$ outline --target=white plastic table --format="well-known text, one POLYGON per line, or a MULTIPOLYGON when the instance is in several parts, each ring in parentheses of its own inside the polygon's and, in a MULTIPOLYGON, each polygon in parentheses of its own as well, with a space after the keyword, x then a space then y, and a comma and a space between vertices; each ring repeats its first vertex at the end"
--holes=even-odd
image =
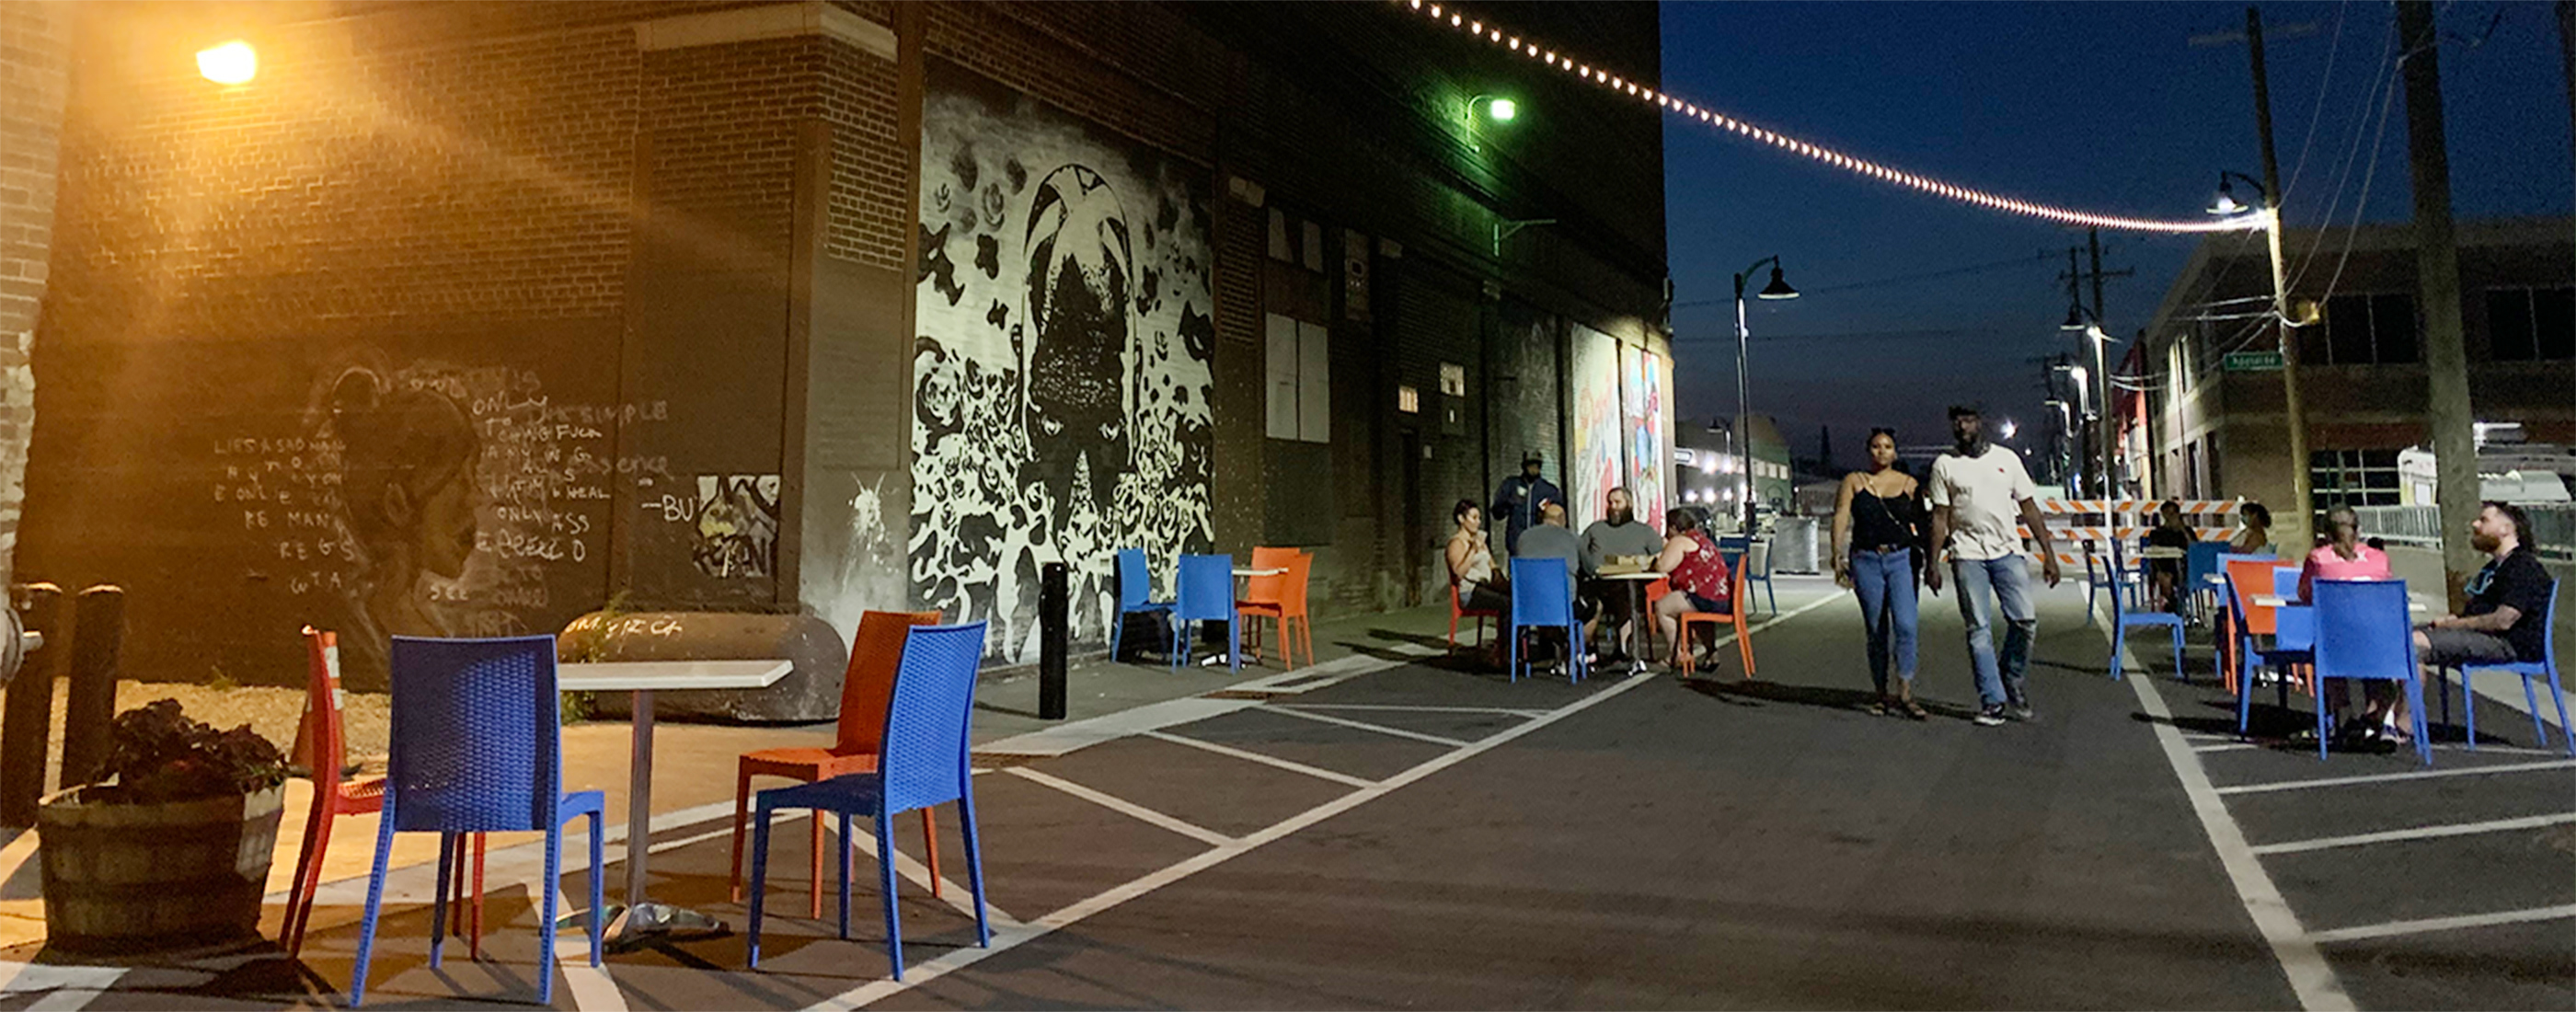
MULTIPOLYGON (((1230 571, 1235 578, 1243 579, 1284 575, 1289 570, 1285 568, 1263 568, 1235 567, 1230 571)), ((1215 654, 1201 661, 1202 666, 1218 666, 1231 664, 1233 652, 1241 650, 1240 643, 1230 644, 1227 652, 1215 654)), ((1241 594, 1235 596, 1240 600, 1241 594)))
POLYGON ((755 689, 773 686, 794 668, 788 660, 636 661, 563 663, 556 666, 559 692, 631 692, 631 751, 625 901, 624 910, 607 927, 611 941, 624 942, 677 927, 722 929, 723 924, 696 912, 646 901, 646 861, 650 843, 651 792, 655 692, 663 690, 755 689))
MULTIPOLYGON (((2287 606, 2303 606, 2304 602, 2296 601, 2274 595, 2260 595, 2252 599, 2255 604, 2262 607, 2277 608, 2287 606)), ((2410 612, 2428 612, 2431 608, 2421 600, 2416 600, 2410 595, 2408 606, 2410 612)))

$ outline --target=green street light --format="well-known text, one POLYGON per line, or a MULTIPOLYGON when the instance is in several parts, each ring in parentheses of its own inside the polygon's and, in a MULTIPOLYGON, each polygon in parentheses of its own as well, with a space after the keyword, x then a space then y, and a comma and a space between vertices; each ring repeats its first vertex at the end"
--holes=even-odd
POLYGON ((1507 98, 1497 98, 1489 101, 1486 108, 1488 116, 1496 122, 1510 122, 1515 119, 1517 112, 1516 102, 1507 98))

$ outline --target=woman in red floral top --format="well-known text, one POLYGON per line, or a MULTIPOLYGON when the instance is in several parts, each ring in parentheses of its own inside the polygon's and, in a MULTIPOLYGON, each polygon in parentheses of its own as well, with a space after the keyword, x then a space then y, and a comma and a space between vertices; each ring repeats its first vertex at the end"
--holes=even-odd
POLYGON ((1730 574, 1714 540, 1702 529, 1696 512, 1677 508, 1667 512, 1668 539, 1654 569, 1666 574, 1672 591, 1657 601, 1654 609, 1658 627, 1667 643, 1675 644, 1675 664, 1684 648, 1678 639, 1679 617, 1688 611, 1729 613, 1730 574))

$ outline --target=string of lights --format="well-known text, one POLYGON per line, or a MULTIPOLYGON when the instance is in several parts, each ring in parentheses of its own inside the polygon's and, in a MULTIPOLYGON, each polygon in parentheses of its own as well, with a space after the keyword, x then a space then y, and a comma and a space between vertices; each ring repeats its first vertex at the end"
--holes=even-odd
POLYGON ((1459 10, 1423 0, 1393 0, 1437 24, 1575 76, 1590 84, 1645 102, 1672 113, 1856 174, 1974 206, 2071 225, 2095 226, 2106 229, 2177 234, 2252 230, 2263 227, 2263 216, 2163 220, 2095 213, 2007 197, 1897 169, 1773 131, 1637 83, 1513 33, 1500 25, 1469 17, 1459 10))

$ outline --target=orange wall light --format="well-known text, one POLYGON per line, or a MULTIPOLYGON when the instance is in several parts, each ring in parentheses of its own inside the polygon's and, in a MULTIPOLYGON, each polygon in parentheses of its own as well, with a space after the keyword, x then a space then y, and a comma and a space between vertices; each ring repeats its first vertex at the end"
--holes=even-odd
POLYGON ((200 51, 196 55, 198 69, 205 78, 218 84, 235 85, 247 83, 256 75, 258 64, 256 52, 246 42, 235 40, 200 51))

